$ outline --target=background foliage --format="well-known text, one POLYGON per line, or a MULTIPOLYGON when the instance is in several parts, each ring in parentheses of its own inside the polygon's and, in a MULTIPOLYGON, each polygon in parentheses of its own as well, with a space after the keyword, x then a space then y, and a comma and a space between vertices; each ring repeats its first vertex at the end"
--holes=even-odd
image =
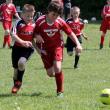
MULTIPOLYGON (((72 6, 75 5, 79 6, 81 9, 81 17, 84 18, 88 18, 89 19, 94 16, 98 18, 96 19, 101 19, 101 15, 100 17, 101 11, 106 2, 106 0, 71 0, 72 6)), ((14 0, 15 5, 18 5, 22 7, 25 3, 30 3, 35 5, 36 6, 36 10, 37 10, 40 11, 38 10, 45 11, 48 4, 51 0, 25 0, 27 1, 23 0, 14 0)), ((4 2, 6 0, 1 0, 0 3, 4 2)))

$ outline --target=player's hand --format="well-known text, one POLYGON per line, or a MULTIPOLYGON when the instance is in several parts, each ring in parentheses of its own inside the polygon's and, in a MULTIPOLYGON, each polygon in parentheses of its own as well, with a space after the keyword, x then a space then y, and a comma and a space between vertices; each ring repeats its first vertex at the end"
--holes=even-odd
POLYGON ((77 53, 81 53, 82 49, 82 47, 79 43, 79 45, 77 45, 76 49, 77 53))
POLYGON ((44 43, 44 41, 42 37, 40 35, 36 35, 35 37, 36 39, 36 43, 44 43))
POLYGON ((23 40, 22 45, 27 48, 32 47, 32 42, 28 41, 24 41, 23 40))

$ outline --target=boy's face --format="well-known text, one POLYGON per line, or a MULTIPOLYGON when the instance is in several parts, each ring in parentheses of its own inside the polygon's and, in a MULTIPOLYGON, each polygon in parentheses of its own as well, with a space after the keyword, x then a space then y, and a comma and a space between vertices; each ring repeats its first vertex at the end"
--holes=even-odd
POLYGON ((76 10, 72 9, 71 12, 72 17, 74 18, 78 18, 80 14, 80 10, 76 10))
POLYGON ((107 3, 110 4, 110 0, 107 0, 107 3))
POLYGON ((48 18, 53 22, 56 20, 59 15, 59 14, 52 11, 50 12, 48 12, 48 18))
POLYGON ((31 23, 33 20, 34 12, 26 12, 22 14, 23 20, 27 23, 31 23))
POLYGON ((6 3, 12 3, 14 1, 12 0, 6 0, 6 3))

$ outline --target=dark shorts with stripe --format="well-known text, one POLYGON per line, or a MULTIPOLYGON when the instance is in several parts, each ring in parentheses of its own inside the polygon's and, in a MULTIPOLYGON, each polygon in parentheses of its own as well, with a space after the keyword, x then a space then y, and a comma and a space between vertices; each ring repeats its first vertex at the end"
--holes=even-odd
MULTIPOLYGON (((66 44, 67 52, 73 52, 73 49, 76 48, 76 44, 72 41, 70 37, 67 37, 66 44)), ((78 39, 81 44, 82 42, 82 35, 77 36, 78 39)))
POLYGON ((34 49, 32 48, 28 48, 16 46, 13 46, 12 51, 12 64, 14 68, 18 68, 18 62, 21 57, 24 57, 28 60, 30 56, 31 56, 34 51, 34 49))

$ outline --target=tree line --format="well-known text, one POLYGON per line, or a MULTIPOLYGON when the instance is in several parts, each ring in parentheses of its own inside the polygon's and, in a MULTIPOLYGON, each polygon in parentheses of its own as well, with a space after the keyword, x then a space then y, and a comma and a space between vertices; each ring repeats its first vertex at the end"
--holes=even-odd
MULTIPOLYGON (((80 7, 81 11, 81 17, 86 19, 90 19, 92 17, 96 17, 97 19, 101 19, 101 12, 103 8, 103 7, 106 3, 106 0, 71 0, 72 6, 76 6, 80 7)), ((34 5, 35 6, 37 11, 46 11, 46 8, 48 4, 51 0, 13 0, 13 1, 16 6, 20 6, 22 9, 22 7, 25 3, 29 3, 34 5)), ((0 3, 0 4, 4 2, 6 0, 1 0, 0 3)))

